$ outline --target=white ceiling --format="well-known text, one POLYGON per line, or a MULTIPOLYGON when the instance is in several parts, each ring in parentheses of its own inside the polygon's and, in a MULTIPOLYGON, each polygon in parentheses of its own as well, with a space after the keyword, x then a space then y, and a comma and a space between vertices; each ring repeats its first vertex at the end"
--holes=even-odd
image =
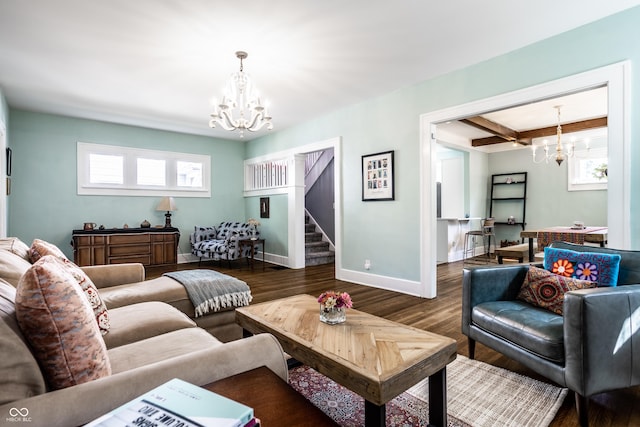
MULTIPOLYGON (((238 139, 238 133, 208 128, 209 100, 219 94, 230 73, 238 70, 237 49, 249 52, 245 67, 264 97, 270 100, 275 130, 280 130, 329 112, 488 59, 636 5, 640 0, 540 0, 536 2, 459 0, 448 2, 408 0, 385 1, 381 0, 247 0, 240 2, 201 0, 54 0, 0 0, 0 86, 11 107, 232 139, 238 139)), ((267 132, 245 135, 246 140, 267 132)))
MULTIPOLYGON (((557 125, 558 121, 556 106, 560 106, 561 115, 559 123, 563 124, 608 116, 607 101, 607 87, 601 87, 564 96, 531 103, 507 109, 485 113, 482 117, 511 129, 519 132, 553 126, 557 125)), ((467 148, 471 148, 471 140, 494 135, 458 121, 453 121, 437 125, 437 138, 442 142, 467 148)), ((607 128, 598 128, 571 133, 571 136, 562 139, 574 138, 581 140, 607 137, 607 128)), ((476 150, 488 153, 518 149, 530 149, 530 146, 516 145, 509 142, 505 143, 476 147, 476 150)), ((556 142, 552 136, 545 138, 533 138, 532 145, 541 145, 546 138, 552 143, 556 142)))

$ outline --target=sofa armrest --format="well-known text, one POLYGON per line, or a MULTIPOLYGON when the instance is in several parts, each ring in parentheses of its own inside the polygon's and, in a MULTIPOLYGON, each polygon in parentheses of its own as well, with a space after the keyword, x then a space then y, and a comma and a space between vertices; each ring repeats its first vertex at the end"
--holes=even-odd
POLYGON ((145 280, 145 270, 143 264, 139 263, 125 263, 123 264, 117 264, 90 266, 81 267, 93 282, 97 288, 102 288, 124 284, 141 282, 145 280))
POLYGON ((529 265, 525 264, 515 264, 513 265, 487 266, 469 267, 463 268, 462 289, 462 332, 466 335, 468 335, 473 307, 484 302, 510 300, 515 300, 528 271, 529 265))
POLYGON ((203 385, 265 365, 286 381, 288 380, 286 362, 283 351, 274 336, 267 334, 261 334, 255 336, 173 358, 83 384, 8 403, 0 407, 2 417, 8 416, 11 408, 27 408, 32 425, 53 425, 76 426, 85 424, 139 396, 144 393, 174 378, 179 378, 197 385, 203 385))
POLYGON ((592 289, 568 292, 565 296, 564 307, 564 325, 566 372, 566 382, 568 387, 584 396, 588 396, 604 391, 628 387, 640 384, 640 339, 640 285, 627 285, 615 287, 592 289))

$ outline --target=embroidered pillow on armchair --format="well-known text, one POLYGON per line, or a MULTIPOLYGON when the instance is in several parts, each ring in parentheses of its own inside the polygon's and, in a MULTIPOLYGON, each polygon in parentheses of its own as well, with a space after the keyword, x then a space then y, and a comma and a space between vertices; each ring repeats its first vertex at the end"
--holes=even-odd
POLYGON ((619 254, 608 254, 592 252, 581 252, 565 249, 546 247, 544 249, 544 268, 549 271, 562 276, 597 282, 599 286, 616 286, 617 282, 621 257, 619 254))
POLYGON ((529 270, 517 298, 531 304, 548 310, 560 315, 563 314, 564 293, 574 290, 595 288, 597 283, 573 278, 555 274, 544 269, 538 268, 532 265, 529 270))

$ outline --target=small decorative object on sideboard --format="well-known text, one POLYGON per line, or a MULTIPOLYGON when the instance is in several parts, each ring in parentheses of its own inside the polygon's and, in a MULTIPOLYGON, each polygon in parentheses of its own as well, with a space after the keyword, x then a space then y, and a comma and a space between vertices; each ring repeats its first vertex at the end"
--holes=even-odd
POLYGON ((86 231, 92 231, 97 225, 96 223, 90 222, 85 222, 83 226, 83 229, 86 231))
POLYGON ((140 225, 141 228, 150 228, 151 226, 150 222, 145 219, 140 225))
POLYGON ((251 237, 252 239, 256 239, 257 237, 257 227, 261 225, 259 221, 253 218, 249 218, 246 223, 252 226, 251 233, 251 237))
POLYGON ((319 296, 317 301, 320 305, 320 321, 329 324, 338 324, 346 321, 346 309, 352 308, 353 304, 350 296, 347 292, 326 291, 319 296))

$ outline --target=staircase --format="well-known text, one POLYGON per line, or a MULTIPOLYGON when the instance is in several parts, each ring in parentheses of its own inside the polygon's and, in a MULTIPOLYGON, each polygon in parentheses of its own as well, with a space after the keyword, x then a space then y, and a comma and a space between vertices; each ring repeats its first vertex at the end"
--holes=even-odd
POLYGON ((315 224, 311 223, 309 216, 305 216, 305 265, 309 266, 333 263, 335 260, 335 252, 330 249, 329 242, 322 240, 322 233, 316 231, 316 227, 315 224))

